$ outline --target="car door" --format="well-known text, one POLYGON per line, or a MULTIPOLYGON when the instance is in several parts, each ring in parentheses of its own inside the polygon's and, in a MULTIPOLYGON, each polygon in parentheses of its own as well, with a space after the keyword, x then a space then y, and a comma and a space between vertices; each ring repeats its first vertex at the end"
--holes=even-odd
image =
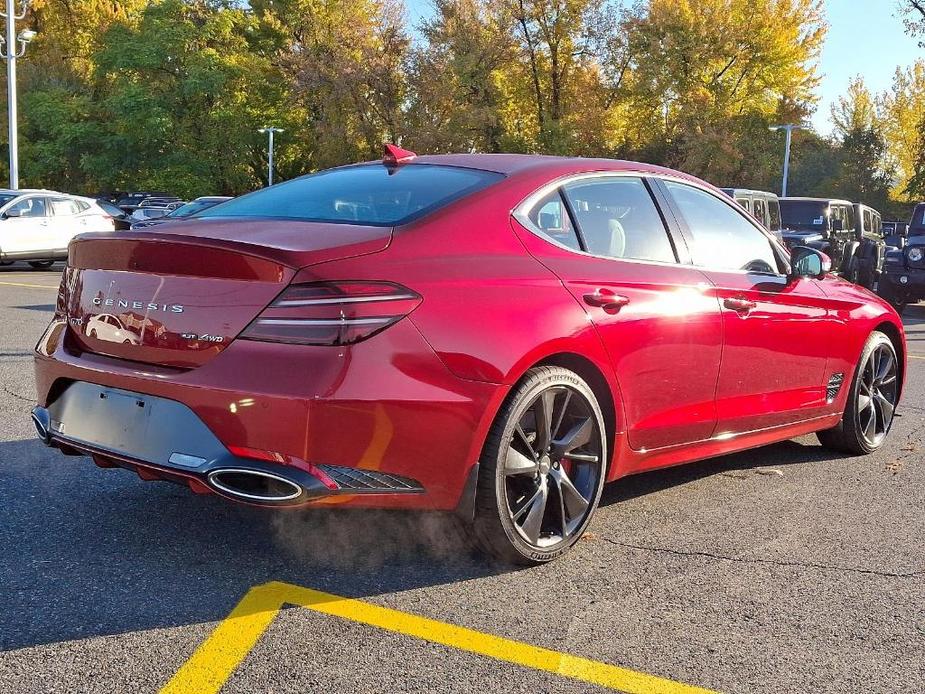
POLYGON ((724 339, 722 362, 716 392, 717 426, 713 436, 728 436, 809 419, 827 412, 825 384, 828 349, 832 325, 825 294, 815 279, 788 280, 784 254, 753 221, 710 190, 676 180, 662 181, 690 249, 692 263, 708 277, 723 311, 724 339))
POLYGON ((637 176, 595 175, 579 177, 545 193, 515 218, 536 235, 523 234, 528 250, 561 279, 569 291, 585 308, 605 346, 620 388, 629 443, 635 450, 647 450, 707 439, 715 427, 714 393, 719 372, 722 337, 722 316, 702 274, 688 264, 679 263, 673 241, 644 178, 637 176))
POLYGON ((80 217, 81 207, 76 200, 61 196, 49 197, 49 221, 51 233, 55 249, 62 250, 66 249, 74 236, 85 231, 93 231, 93 227, 88 225, 92 218, 88 216, 80 217))
POLYGON ((40 256, 54 249, 47 217, 47 207, 43 196, 27 196, 16 201, 5 210, 5 217, 0 225, 0 248, 4 254, 32 258, 37 252, 40 256))

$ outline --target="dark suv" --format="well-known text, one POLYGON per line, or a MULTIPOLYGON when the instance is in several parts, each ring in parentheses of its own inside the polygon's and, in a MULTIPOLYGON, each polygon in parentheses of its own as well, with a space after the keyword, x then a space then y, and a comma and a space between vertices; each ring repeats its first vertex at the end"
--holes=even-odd
POLYGON ((900 247, 891 246, 887 251, 883 271, 878 289, 879 294, 901 312, 908 303, 916 303, 925 297, 925 203, 920 203, 915 206, 904 242, 900 247))
POLYGON ((850 281, 872 289, 876 286, 885 254, 885 244, 879 232, 880 214, 871 208, 844 200, 836 199, 788 197, 780 199, 782 234, 785 244, 791 249, 798 246, 807 246, 821 250, 831 258, 833 271, 850 281))

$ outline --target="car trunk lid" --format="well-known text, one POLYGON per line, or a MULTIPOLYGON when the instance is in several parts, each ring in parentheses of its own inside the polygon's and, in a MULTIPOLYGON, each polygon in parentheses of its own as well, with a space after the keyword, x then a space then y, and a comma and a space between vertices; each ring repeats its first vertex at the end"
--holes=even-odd
POLYGON ((78 237, 70 246, 69 265, 64 278, 64 300, 72 343, 81 350, 134 361, 189 369, 203 364, 220 352, 287 286, 298 269, 322 262, 384 251, 391 239, 391 228, 341 224, 267 220, 192 220, 181 223, 168 223, 150 230, 115 234, 89 234, 78 237))

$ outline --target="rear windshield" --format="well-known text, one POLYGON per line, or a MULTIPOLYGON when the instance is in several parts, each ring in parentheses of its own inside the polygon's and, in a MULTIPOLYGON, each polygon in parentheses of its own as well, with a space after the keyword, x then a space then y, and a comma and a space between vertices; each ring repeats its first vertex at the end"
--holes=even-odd
POLYGON ((378 163, 335 169, 295 179, 245 195, 199 213, 196 217, 247 217, 295 219, 309 221, 337 222, 379 226, 400 225, 427 214, 455 200, 501 180, 502 174, 480 170, 437 165, 412 164, 390 169, 378 163))
POLYGON ((823 231, 827 228, 828 204, 821 201, 808 201, 780 200, 780 212, 783 227, 792 230, 810 231, 814 230, 823 231))

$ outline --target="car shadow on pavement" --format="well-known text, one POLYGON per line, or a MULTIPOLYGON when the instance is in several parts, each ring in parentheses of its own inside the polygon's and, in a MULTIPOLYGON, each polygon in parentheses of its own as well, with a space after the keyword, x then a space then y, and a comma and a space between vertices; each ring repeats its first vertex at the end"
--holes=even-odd
POLYGON ((601 501, 602 506, 646 495, 715 475, 746 473, 757 470, 770 470, 790 465, 834 460, 840 455, 818 445, 805 443, 795 440, 783 442, 737 453, 629 476, 605 487, 601 501))
MULTIPOLYGON (((87 637, 220 620, 252 586, 276 579, 353 598, 453 583, 514 571, 514 567, 495 564, 469 550, 457 524, 444 514, 337 509, 271 512, 229 503, 216 497, 192 495, 186 488, 168 483, 144 483, 128 470, 99 470, 85 457, 66 458, 31 439, 0 443, 0 499, 4 499, 4 520, 0 525, 0 625, 0 651, 87 637)), ((627 478, 605 488, 603 504, 611 504, 711 475, 766 466, 805 462, 832 457, 819 447, 790 443, 627 478)))
POLYGON ((350 597, 359 597, 452 583, 514 570, 476 556, 463 542, 456 524, 445 514, 338 509, 303 511, 270 511, 229 503, 217 497, 194 495, 182 486, 162 482, 144 483, 130 471, 98 469, 85 457, 64 457, 32 440, 0 443, 0 497, 4 504, 0 533, 0 651, 73 639, 220 620, 252 586, 275 579, 350 597))

